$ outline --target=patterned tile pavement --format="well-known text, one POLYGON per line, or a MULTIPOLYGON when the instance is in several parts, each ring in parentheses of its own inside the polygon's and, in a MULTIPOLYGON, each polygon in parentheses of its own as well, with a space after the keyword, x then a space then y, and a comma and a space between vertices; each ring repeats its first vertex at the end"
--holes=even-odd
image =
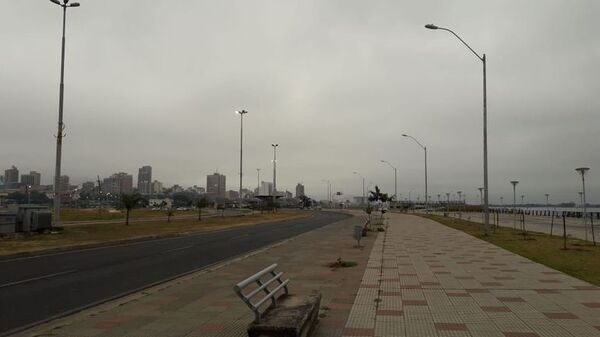
POLYGON ((463 336, 484 337, 589 337, 600 336, 600 288, 591 285, 536 263, 463 233, 426 219, 410 215, 390 214, 388 231, 378 234, 358 291, 343 331, 343 336, 364 337, 410 336, 427 337, 463 336))

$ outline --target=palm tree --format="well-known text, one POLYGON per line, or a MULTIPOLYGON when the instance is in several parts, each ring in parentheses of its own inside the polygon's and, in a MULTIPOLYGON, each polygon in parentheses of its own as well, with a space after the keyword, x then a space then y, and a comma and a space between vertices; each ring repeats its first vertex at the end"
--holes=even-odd
POLYGON ((130 212, 135 206, 139 204, 142 199, 142 197, 138 194, 137 193, 127 194, 123 193, 125 194, 121 194, 120 199, 120 206, 126 209, 126 221, 125 225, 129 225, 129 222, 130 212))

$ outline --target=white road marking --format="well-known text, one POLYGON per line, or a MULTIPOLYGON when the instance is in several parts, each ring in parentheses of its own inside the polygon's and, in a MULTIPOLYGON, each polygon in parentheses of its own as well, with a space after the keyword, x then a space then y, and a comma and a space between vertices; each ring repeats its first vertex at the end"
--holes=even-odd
POLYGON ((72 273, 76 271, 74 268, 73 270, 71 270, 55 273, 37 277, 19 281, 12 282, 0 285, 0 288, 8 287, 21 284, 49 278, 67 274, 72 273))
POLYGON ((163 253, 167 253, 181 250, 188 249, 193 247, 193 245, 188 245, 190 246, 186 246, 172 249, 161 252, 163 253))

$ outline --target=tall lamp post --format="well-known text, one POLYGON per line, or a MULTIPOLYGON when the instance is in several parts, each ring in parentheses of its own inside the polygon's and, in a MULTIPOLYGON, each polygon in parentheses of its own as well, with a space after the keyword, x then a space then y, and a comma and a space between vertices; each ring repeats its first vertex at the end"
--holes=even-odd
POLYGON ((273 150, 274 150, 273 169, 273 201, 275 204, 276 198, 276 175, 276 150, 278 146, 278 144, 272 144, 273 150))
POLYGON ((240 175, 239 196, 239 206, 241 210, 242 202, 242 187, 243 165, 243 116, 249 112, 245 110, 239 110, 235 112, 240 115, 240 175))
POLYGON ((63 0, 62 3, 57 0, 49 0, 62 8, 63 10, 62 40, 61 57, 61 69, 59 95, 59 105, 58 128, 56 139, 56 161, 54 183, 54 226, 60 226, 60 208, 61 200, 60 187, 61 167, 62 145, 64 126, 63 122, 64 90, 64 76, 65 54, 65 41, 66 19, 66 11, 67 7, 79 7, 80 3, 74 2, 69 4, 69 0, 63 0))
POLYGON ((478 189, 480 193, 480 206, 482 206, 483 202, 483 189, 484 188, 480 187, 478 189))
POLYGON ((581 167, 576 169, 577 172, 581 175, 582 181, 582 197, 583 213, 584 225, 586 241, 587 241, 587 232, 586 209, 586 202, 585 179, 585 175, 589 169, 590 168, 585 167, 581 167))
POLYGON ((489 193, 488 184, 488 172, 487 149, 487 97, 486 74, 486 55, 484 54, 481 56, 476 52, 463 40, 454 32, 447 28, 439 27, 433 24, 426 24, 425 28, 436 30, 438 29, 447 31, 451 33, 461 41, 483 64, 483 159, 484 181, 484 223, 485 235, 489 234, 489 216, 488 191, 489 193))
POLYGON ((361 205, 364 205, 365 203, 365 177, 361 175, 361 174, 356 171, 352 172, 356 175, 357 175, 362 178, 362 200, 361 205))
POLYGON ((520 182, 516 181, 510 181, 513 187, 513 226, 515 230, 516 228, 516 185, 520 182))
POLYGON ((427 147, 421 144, 417 139, 412 136, 406 134, 402 134, 403 137, 406 137, 411 139, 417 143, 424 151, 424 165, 425 171, 424 175, 425 179, 425 206, 426 212, 428 209, 428 204, 429 200, 428 195, 428 189, 427 160, 427 147))
POLYGON ((391 167, 394 171, 394 179, 395 183, 394 188, 394 200, 398 199, 397 198, 397 168, 392 165, 392 164, 385 160, 381 160, 382 163, 385 163, 391 167))
POLYGON ((257 173, 257 195, 260 195, 260 170, 262 169, 258 168, 256 169, 257 173))

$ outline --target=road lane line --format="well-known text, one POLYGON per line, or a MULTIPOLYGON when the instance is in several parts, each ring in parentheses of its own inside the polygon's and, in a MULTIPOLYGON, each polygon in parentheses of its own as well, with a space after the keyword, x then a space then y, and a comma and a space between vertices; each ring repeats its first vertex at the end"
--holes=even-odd
POLYGON ((236 236, 229 239, 230 241, 233 240, 243 238, 249 236, 249 234, 245 234, 237 236, 236 236))
POLYGON ((0 285, 0 288, 8 287, 17 285, 21 284, 35 281, 49 278, 67 274, 74 272, 78 270, 72 269, 74 270, 69 270, 61 272, 46 275, 28 279, 19 281, 12 282, 0 285))
POLYGON ((190 246, 186 246, 172 249, 161 252, 163 253, 167 253, 181 250, 188 249, 193 247, 193 245, 188 245, 190 246))

